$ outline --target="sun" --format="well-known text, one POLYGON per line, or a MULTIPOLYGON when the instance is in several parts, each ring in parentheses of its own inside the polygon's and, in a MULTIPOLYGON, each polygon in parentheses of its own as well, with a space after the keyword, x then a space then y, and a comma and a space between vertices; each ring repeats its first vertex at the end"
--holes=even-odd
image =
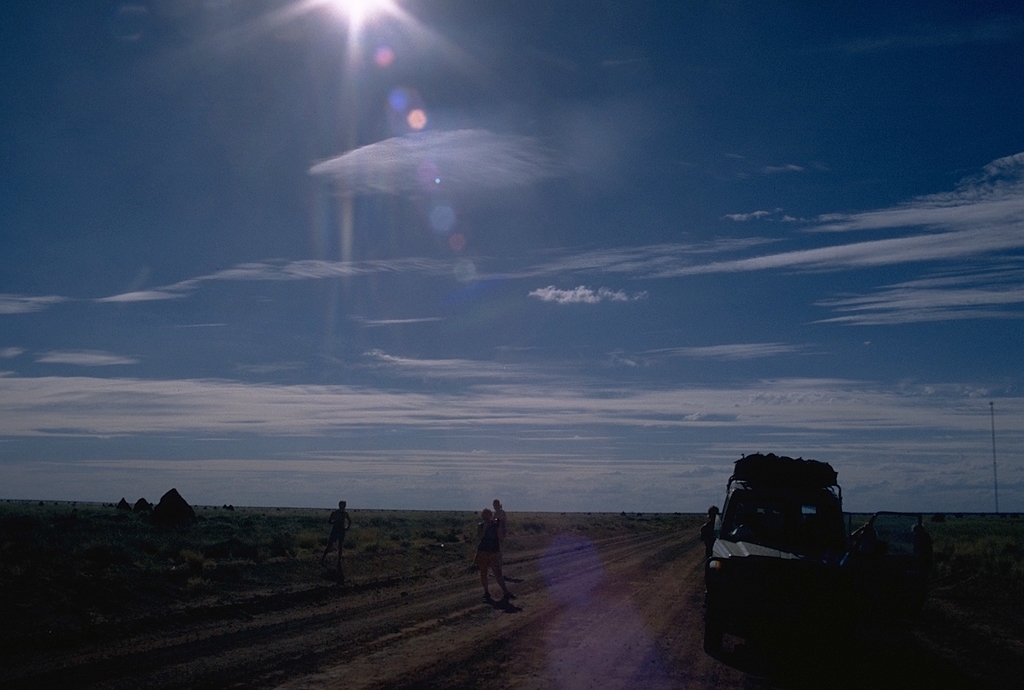
POLYGON ((386 13, 390 14, 394 13, 394 4, 389 0, 330 0, 326 3, 349 20, 353 28, 357 28, 375 15, 386 13))

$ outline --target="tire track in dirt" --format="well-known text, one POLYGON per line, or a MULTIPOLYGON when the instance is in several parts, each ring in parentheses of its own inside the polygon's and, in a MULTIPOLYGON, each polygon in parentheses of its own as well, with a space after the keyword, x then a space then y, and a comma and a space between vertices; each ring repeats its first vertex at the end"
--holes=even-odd
POLYGON ((580 596, 548 597, 545 607, 523 625, 508 631, 509 635, 481 648, 473 657, 451 664, 431 675, 419 674, 389 687, 426 689, 503 687, 521 690, 603 688, 712 688, 717 689, 753 687, 748 676, 704 655, 701 647, 703 586, 702 549, 692 542, 681 542, 677 534, 613 554, 602 553, 604 576, 599 584, 580 596))
POLYGON ((482 615, 468 616, 444 631, 383 650, 358 660, 282 684, 281 690, 341 687, 378 688, 558 688, 747 688, 746 676, 703 655, 700 642, 703 588, 700 550, 681 542, 678 533, 597 546, 600 559, 581 541, 549 558, 529 559, 532 567, 523 580, 532 584, 513 602, 520 611, 510 614, 484 610, 482 615), (693 626, 690 630, 675 629, 680 622, 693 626))
MULTIPOLYGON (((76 687, 131 688, 216 687, 273 685, 290 677, 308 675, 324 668, 376 666, 380 658, 401 654, 415 661, 414 666, 429 669, 437 659, 465 658, 467 651, 505 637, 512 620, 528 616, 513 616, 480 603, 476 580, 466 569, 466 576, 440 580, 432 573, 405 584, 351 592, 334 599, 319 600, 319 595, 291 594, 299 605, 266 611, 226 620, 194 621, 169 620, 166 628, 133 635, 50 655, 46 661, 27 664, 4 679, 4 687, 37 687, 72 682, 76 687), (480 631, 481 619, 494 618, 498 623, 480 631)), ((550 571, 571 570, 579 554, 569 547, 517 555, 507 560, 506 571, 528 573, 515 587, 524 602, 543 595, 544 584, 537 570, 542 557, 550 571)), ((606 567, 650 549, 657 549, 665 535, 624 536, 598 540, 606 567)))

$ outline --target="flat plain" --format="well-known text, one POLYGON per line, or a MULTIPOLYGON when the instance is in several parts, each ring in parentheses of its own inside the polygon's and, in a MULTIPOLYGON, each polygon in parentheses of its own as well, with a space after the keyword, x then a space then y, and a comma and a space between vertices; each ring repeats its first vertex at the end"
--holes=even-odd
POLYGON ((472 564, 477 516, 470 512, 354 510, 344 553, 345 584, 338 581, 333 551, 321 567, 329 511, 312 509, 197 507, 198 520, 180 528, 157 528, 141 514, 100 504, 8 501, 0 505, 0 687, 153 688, 811 688, 963 688, 1018 687, 1024 672, 1024 625, 1022 621, 1024 521, 1012 516, 944 516, 944 521, 925 523, 935 539, 936 562, 931 595, 920 614, 860 623, 839 645, 764 655, 738 644, 727 658, 715 659, 702 653, 702 549, 696 537, 702 516, 684 514, 584 513, 510 513, 504 564, 514 600, 486 603, 472 564))

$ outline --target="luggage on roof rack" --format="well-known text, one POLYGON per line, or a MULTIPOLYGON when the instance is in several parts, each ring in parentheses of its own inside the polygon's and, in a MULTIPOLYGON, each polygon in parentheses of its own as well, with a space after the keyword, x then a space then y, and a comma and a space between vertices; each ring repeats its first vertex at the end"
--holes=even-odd
POLYGON ((826 462, 784 456, 752 454, 735 461, 734 471, 729 481, 742 481, 752 485, 792 486, 829 488, 838 485, 837 472, 826 462))

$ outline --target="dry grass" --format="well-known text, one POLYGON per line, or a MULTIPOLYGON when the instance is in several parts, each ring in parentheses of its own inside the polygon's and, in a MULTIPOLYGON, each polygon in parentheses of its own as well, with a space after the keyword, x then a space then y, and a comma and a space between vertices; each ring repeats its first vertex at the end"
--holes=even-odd
POLYGON ((959 596, 1002 599, 1024 605, 1024 519, 1012 516, 960 516, 948 515, 943 522, 927 522, 926 527, 933 537, 935 550, 935 567, 936 585, 951 595, 959 596))
MULTIPOLYGON (((334 586, 319 562, 329 534, 328 510, 307 509, 195 507, 198 519, 190 525, 172 529, 155 527, 142 515, 99 504, 39 503, 0 501, 0 644, 13 639, 62 633, 83 633, 98 624, 121 624, 185 608, 229 604, 255 597, 334 586)), ((344 559, 348 584, 364 586, 467 571, 475 548, 477 515, 473 512, 350 510, 353 524, 346 537, 344 559)), ((699 521, 692 516, 552 513, 509 513, 508 553, 543 547, 553 535, 574 532, 594 538, 643 530, 679 529, 690 539, 699 521)), ((337 556, 333 550, 326 562, 332 567, 337 556)))

